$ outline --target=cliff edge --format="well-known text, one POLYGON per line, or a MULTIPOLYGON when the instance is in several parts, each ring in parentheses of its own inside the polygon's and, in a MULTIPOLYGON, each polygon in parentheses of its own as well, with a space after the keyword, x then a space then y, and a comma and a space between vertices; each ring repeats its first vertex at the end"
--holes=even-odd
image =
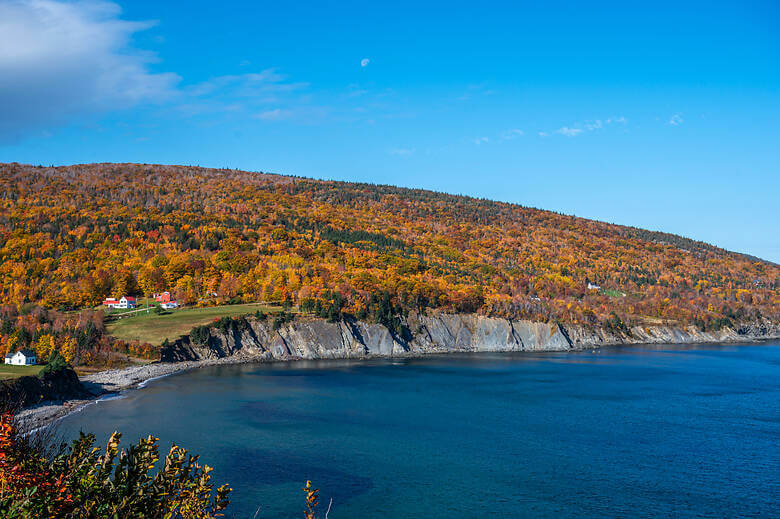
POLYGON ((624 344, 669 343, 744 342, 765 339, 780 338, 780 325, 764 321, 704 333, 695 327, 677 328, 665 326, 638 326, 624 331, 489 317, 473 314, 453 314, 439 313, 434 315, 411 314, 401 320, 403 330, 398 333, 381 324, 371 324, 351 319, 333 322, 311 317, 299 317, 294 321, 275 327, 267 320, 248 317, 234 320, 227 326, 209 327, 207 333, 196 337, 184 336, 161 350, 161 362, 172 362, 242 356, 259 360, 324 359, 408 356, 455 352, 501 351, 563 351, 624 344))
POLYGON ((13 409, 25 407, 45 401, 61 401, 73 399, 86 398, 92 396, 81 383, 75 371, 71 367, 50 372, 43 373, 39 376, 24 376, 9 380, 0 381, 0 407, 13 409))

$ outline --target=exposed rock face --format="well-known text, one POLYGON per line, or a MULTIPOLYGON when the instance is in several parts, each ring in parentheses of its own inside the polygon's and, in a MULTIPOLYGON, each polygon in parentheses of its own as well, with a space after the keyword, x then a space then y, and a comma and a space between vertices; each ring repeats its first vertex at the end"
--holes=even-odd
POLYGON ((638 326, 631 328, 630 333, 616 333, 601 328, 589 329, 581 326, 565 325, 565 331, 573 347, 582 348, 624 344, 667 344, 733 342, 748 341, 765 338, 780 337, 780 330, 776 326, 773 333, 741 333, 730 328, 725 328, 715 331, 703 332, 692 326, 684 328, 675 328, 667 326, 638 326))
POLYGON ((90 396, 79 380, 77 375, 73 369, 68 368, 61 370, 44 374, 40 376, 25 376, 0 382, 0 402, 12 408, 29 406, 47 400, 65 400, 77 398, 85 398, 90 396))
POLYGON ((780 338, 780 326, 768 322, 756 323, 735 329, 726 328, 715 332, 702 332, 692 327, 682 329, 659 326, 632 328, 629 333, 617 333, 602 329, 590 329, 580 326, 501 319, 472 314, 439 314, 433 315, 411 315, 403 320, 411 336, 400 337, 381 324, 370 324, 352 320, 331 323, 321 319, 301 317, 273 331, 270 322, 249 317, 225 329, 211 328, 206 344, 196 344, 186 335, 161 351, 161 361, 166 362, 219 358, 236 355, 265 360, 360 358, 375 356, 415 356, 434 353, 487 351, 560 351, 621 344, 715 342, 732 342, 768 338, 780 338))

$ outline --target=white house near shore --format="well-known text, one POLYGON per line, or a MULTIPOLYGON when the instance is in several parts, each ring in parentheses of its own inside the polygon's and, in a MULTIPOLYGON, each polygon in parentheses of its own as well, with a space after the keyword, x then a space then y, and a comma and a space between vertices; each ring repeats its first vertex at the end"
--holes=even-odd
POLYGON ((15 353, 8 353, 5 357, 5 364, 16 365, 34 365, 37 363, 37 359, 36 355, 34 351, 24 349, 26 350, 20 350, 15 353))

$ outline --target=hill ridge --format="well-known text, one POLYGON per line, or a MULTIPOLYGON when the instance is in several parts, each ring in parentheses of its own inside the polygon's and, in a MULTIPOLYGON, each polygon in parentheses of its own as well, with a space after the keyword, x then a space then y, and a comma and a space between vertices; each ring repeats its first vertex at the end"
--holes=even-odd
POLYGON ((780 320, 780 266, 689 238, 498 201, 415 188, 304 178, 281 174, 195 166, 109 163, 48 167, 9 163, 0 166, 0 302, 19 308, 30 304, 61 310, 94 307, 106 296, 145 295, 169 289, 182 304, 222 304, 232 301, 283 301, 338 317, 345 314, 392 323, 392 315, 429 309, 542 321, 555 321, 623 330, 644 323, 690 325, 707 330, 756 319, 780 320))
MULTIPOLYGON (((403 191, 416 191, 457 198, 497 204, 502 204, 540 211, 581 220, 606 224, 638 231, 645 233, 683 239, 699 245, 734 254, 738 254, 755 261, 759 261, 777 265, 777 263, 749 254, 724 248, 714 244, 679 234, 672 233, 660 230, 648 229, 632 225, 611 222, 564 212, 547 209, 515 202, 496 200, 485 197, 478 197, 460 193, 454 193, 432 189, 411 187, 361 181, 348 181, 333 179, 323 179, 286 173, 271 172, 258 170, 246 170, 235 168, 220 168, 195 165, 185 165, 150 163, 118 163, 110 162, 73 164, 69 165, 47 166, 13 162, 11 163, 0 163, 0 167, 7 166, 18 166, 45 169, 51 169, 102 166, 136 166, 193 169, 215 172, 233 172, 270 177, 276 177, 290 181, 308 181, 318 183, 325 183, 364 186, 372 188, 387 188, 403 191)), ((669 243, 657 240, 652 240, 661 243, 669 243)))

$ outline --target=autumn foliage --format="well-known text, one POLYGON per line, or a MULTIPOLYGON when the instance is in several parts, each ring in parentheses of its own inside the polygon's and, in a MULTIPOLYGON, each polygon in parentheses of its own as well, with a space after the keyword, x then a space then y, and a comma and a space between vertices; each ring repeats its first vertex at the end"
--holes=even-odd
POLYGON ((311 481, 307 481, 305 485, 302 489, 305 495, 306 509, 304 513, 305 519, 316 519, 316 510, 319 505, 319 489, 313 487, 311 481))
POLYGON ((202 519, 216 517, 227 507, 230 488, 225 484, 213 491, 209 467, 198 465, 198 456, 189 456, 187 451, 174 444, 159 467, 158 439, 150 436, 124 450, 119 447, 121 435, 115 432, 108 441, 104 451, 94 447, 95 436, 83 434, 68 447, 57 449, 47 448, 33 437, 21 435, 16 428, 12 413, 0 414, 0 518, 95 518, 118 517, 130 519, 163 518, 202 519))
MULTIPOLYGON (((372 306, 387 297, 394 311, 442 309, 453 312, 474 312, 516 318, 621 327, 650 321, 694 325, 706 330, 762 318, 780 321, 780 266, 677 236, 598 222, 510 204, 425 191, 363 184, 318 181, 259 173, 191 167, 124 164, 98 164, 53 168, 0 164, 0 302, 20 308, 28 303, 60 311, 96 307, 106 296, 147 295, 169 289, 180 303, 205 305, 241 301, 287 301, 330 309, 338 302, 338 311, 358 316, 376 313, 372 306)), ((37 339, 43 349, 50 348, 48 336, 37 339)), ((65 335, 52 337, 63 346, 65 335)))
POLYGON ((21 349, 34 350, 40 364, 60 355, 66 364, 78 365, 83 364, 108 366, 119 363, 129 355, 150 358, 156 354, 156 350, 149 345, 134 343, 126 343, 114 340, 106 334, 103 311, 87 309, 79 312, 64 312, 30 304, 25 304, 18 306, 6 304, 0 307, 0 356, 21 349))

